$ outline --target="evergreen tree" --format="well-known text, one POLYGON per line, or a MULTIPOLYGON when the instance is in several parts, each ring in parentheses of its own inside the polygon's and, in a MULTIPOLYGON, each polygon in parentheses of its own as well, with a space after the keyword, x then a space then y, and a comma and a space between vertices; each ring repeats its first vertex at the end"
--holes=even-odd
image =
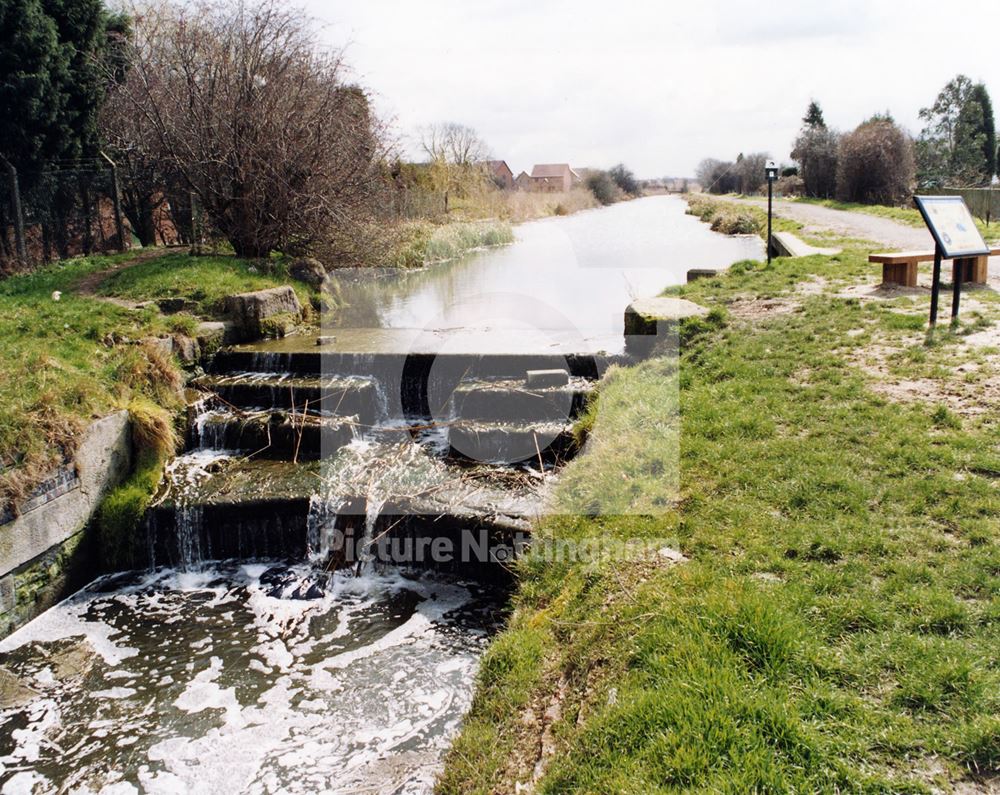
POLYGON ((989 179, 998 171, 997 150, 997 143, 994 112, 990 96, 984 84, 980 82, 973 87, 970 96, 970 100, 978 104, 981 109, 981 133, 984 137, 983 146, 983 154, 985 162, 985 173, 989 179))
POLYGON ((821 107, 817 101, 813 100, 809 104, 806 115, 802 119, 804 127, 808 129, 825 129, 826 125, 821 107))
POLYGON ((22 182, 27 188, 32 176, 46 164, 56 160, 96 155, 98 146, 97 115, 105 94, 106 83, 101 62, 109 42, 109 25, 124 31, 126 23, 121 16, 107 17, 100 0, 4 0, 0 5, 0 105, 4 110, 0 122, 0 151, 23 173, 22 182))
POLYGON ((69 64, 68 51, 60 45, 57 27, 53 19, 46 14, 40 0, 5 0, 0 6, 0 108, 0 151, 22 174, 22 184, 41 168, 45 161, 57 155, 60 148, 60 120, 65 114, 66 98, 62 89, 69 80, 69 64))
POLYGON ((995 159, 988 156, 987 150, 992 151, 996 147, 991 142, 992 113, 988 114, 982 97, 989 101, 984 89, 980 93, 969 78, 959 74, 943 88, 933 105, 920 111, 920 117, 926 123, 917 144, 918 180, 922 186, 938 186, 950 183, 961 185, 979 185, 988 183, 995 169, 995 159))
POLYGON ((97 130, 97 115, 105 90, 105 81, 101 71, 101 61, 107 40, 107 21, 101 0, 41 0, 46 12, 56 25, 60 44, 69 67, 64 80, 57 86, 66 100, 58 121, 58 133, 61 144, 59 156, 63 158, 89 157, 97 154, 98 145, 97 130))

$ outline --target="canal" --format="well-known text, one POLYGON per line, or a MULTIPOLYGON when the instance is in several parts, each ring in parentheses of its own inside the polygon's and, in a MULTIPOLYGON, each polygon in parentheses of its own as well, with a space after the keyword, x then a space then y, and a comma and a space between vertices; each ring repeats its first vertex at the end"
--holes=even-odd
MULTIPOLYGON (((150 542, 151 569, 102 578, 0 642, 0 790, 4 792, 197 793, 264 792, 427 793, 471 698, 478 658, 503 619, 508 594, 503 587, 455 575, 366 566, 329 572, 319 549, 327 550, 344 495, 323 499, 321 471, 302 461, 298 444, 291 460, 258 462, 231 448, 232 405, 204 412, 187 454, 172 467, 175 504, 155 543, 181 551, 164 566, 150 542), (220 528, 229 528, 225 505, 246 517, 225 531, 251 539, 250 526, 302 537, 297 557, 255 555, 249 546, 236 560, 215 561, 220 528), (295 482, 316 482, 296 502, 283 495, 269 519, 266 500, 255 492, 253 508, 217 500, 232 497, 235 481, 262 492, 261 472, 295 469, 295 482), (220 481, 219 469, 230 479, 214 490, 211 514, 182 495, 220 481), (219 426, 213 445, 205 428, 219 426), (308 506, 293 517, 291 504, 308 506)), ((332 352, 350 350, 354 366, 363 368, 366 354, 402 350, 426 340, 453 350, 545 350, 549 345, 613 354, 621 352, 623 308, 633 299, 682 281, 688 268, 720 267, 763 254, 759 239, 717 236, 685 212, 678 197, 653 197, 519 226, 516 244, 410 272, 339 272, 336 277, 348 307, 325 330, 332 352)), ((407 418, 394 415, 382 396, 364 435, 354 430, 337 443, 358 462, 348 469, 367 483, 359 522, 370 538, 393 495, 384 487, 373 511, 378 465, 400 445, 384 440, 407 418)), ((292 380, 301 387, 308 377, 270 371, 319 346, 306 336, 258 346, 242 353, 262 363, 260 371, 216 378, 215 390, 229 389, 273 419, 277 396, 292 380)), ((403 467, 418 459, 437 473, 453 471, 434 439, 408 438, 403 467)), ((342 393, 371 402, 378 390, 357 371, 342 393)), ((551 465, 540 462, 507 469, 529 484, 544 479, 551 465)), ((341 422, 334 412, 318 412, 316 423, 341 422)), ((582 377, 569 390, 586 388, 582 377)))

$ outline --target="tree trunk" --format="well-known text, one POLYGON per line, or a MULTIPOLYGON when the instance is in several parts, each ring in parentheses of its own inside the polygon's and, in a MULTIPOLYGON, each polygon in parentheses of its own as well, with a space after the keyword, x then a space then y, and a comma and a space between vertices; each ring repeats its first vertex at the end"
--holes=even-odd
POLYGON ((234 250, 236 256, 246 259, 267 259, 274 247, 260 242, 256 238, 247 240, 237 236, 230 236, 228 239, 234 250))

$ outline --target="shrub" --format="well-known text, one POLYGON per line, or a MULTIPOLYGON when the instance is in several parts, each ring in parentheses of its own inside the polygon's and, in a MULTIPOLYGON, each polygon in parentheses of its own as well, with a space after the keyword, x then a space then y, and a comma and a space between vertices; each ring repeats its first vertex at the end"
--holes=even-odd
POLYGON ((915 176, 915 166, 912 139, 890 119, 876 116, 842 138, 838 152, 837 183, 837 198, 843 201, 893 205, 901 203, 910 195, 915 176))
POLYGON ((697 217, 704 222, 709 221, 716 211, 718 205, 712 200, 704 196, 694 195, 687 199, 688 205, 687 213, 697 217))
POLYGON ((745 209, 726 209, 719 212, 711 220, 711 230, 730 235, 744 234, 749 235, 760 234, 762 227, 759 217, 750 208, 745 209))
POLYGON ((840 136, 835 132, 825 127, 811 127, 805 129, 795 141, 792 156, 800 165, 800 169, 806 195, 813 197, 829 198, 834 195, 836 188, 838 157, 838 150, 840 143, 840 136))
POLYGON ((796 175, 795 175, 780 178, 775 185, 775 192, 780 195, 785 196, 800 196, 806 193, 804 180, 800 177, 796 175))
POLYGON ((590 174, 586 180, 586 186, 593 194, 596 199, 603 205, 608 205, 614 203, 618 197, 615 183, 607 172, 601 171, 597 171, 590 174))
POLYGON ((627 168, 624 164, 620 163, 612 168, 608 173, 611 178, 620 190, 627 194, 636 195, 640 194, 640 186, 632 171, 627 168))
POLYGON ((710 224, 713 231, 731 235, 742 234, 760 234, 764 227, 764 214, 755 208, 749 207, 742 208, 715 201, 706 197, 695 197, 688 199, 688 213, 697 217, 702 221, 710 224))

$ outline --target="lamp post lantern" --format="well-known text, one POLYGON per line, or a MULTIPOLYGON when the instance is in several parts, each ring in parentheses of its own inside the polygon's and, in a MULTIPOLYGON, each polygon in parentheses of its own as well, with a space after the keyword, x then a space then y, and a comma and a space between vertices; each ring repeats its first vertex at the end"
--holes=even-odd
POLYGON ((770 266, 772 257, 772 216, 773 194, 773 184, 778 174, 778 168, 774 160, 767 160, 765 168, 768 186, 768 218, 767 241, 767 261, 770 266))

